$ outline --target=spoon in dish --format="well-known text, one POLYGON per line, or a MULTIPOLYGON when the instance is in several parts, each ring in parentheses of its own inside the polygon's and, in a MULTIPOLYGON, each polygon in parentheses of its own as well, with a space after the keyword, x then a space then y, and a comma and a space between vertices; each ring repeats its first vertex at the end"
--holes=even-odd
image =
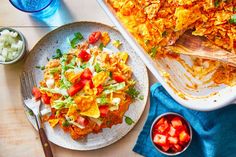
POLYGON ((166 47, 168 51, 175 52, 175 53, 189 55, 207 59, 220 61, 223 62, 224 62, 232 66, 236 67, 236 53, 225 51, 227 50, 222 49, 215 45, 210 42, 206 37, 196 36, 192 35, 191 32, 192 31, 187 31, 177 40, 175 44, 171 45, 166 47))

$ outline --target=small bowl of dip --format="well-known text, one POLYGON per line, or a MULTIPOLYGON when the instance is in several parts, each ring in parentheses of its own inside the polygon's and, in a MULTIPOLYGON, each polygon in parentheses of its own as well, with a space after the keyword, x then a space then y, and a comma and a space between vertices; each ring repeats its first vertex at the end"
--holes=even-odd
POLYGON ((13 29, 12 28, 4 27, 5 28, 0 28, 0 64, 12 64, 20 60, 25 55, 26 51, 26 43, 24 37, 20 32, 13 29))

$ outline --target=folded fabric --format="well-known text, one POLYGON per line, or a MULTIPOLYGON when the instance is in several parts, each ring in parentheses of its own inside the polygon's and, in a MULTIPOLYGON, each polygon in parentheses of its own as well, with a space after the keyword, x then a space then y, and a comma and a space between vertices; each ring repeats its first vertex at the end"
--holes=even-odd
POLYGON ((151 92, 150 109, 147 121, 146 121, 142 131, 141 132, 133 149, 133 151, 147 157, 160 157, 165 156, 155 149, 151 141, 150 136, 150 132, 151 126, 156 117, 161 114, 167 112, 175 112, 180 114, 186 118, 192 126, 193 130, 193 138, 191 143, 188 149, 184 152, 177 156, 182 157, 236 157, 236 105, 231 105, 224 108, 213 111, 207 112, 200 112, 191 110, 184 107, 177 103, 165 90, 158 82, 151 87, 151 92))

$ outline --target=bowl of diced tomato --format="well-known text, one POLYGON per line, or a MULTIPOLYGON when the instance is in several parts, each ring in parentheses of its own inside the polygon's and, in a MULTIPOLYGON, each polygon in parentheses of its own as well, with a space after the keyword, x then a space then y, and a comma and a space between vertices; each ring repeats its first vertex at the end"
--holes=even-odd
POLYGON ((151 127, 150 134, 151 140, 156 149, 160 152, 166 155, 172 156, 180 154, 186 150, 189 146, 191 142, 192 138, 192 129, 190 125, 186 119, 182 116, 176 113, 170 112, 161 115, 156 118, 153 123, 151 127))

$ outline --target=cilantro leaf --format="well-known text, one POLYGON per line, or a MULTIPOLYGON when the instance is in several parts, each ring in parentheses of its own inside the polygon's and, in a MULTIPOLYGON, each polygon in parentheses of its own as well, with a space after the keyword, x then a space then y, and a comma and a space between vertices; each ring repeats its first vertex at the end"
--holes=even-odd
POLYGON ((132 87, 128 87, 130 88, 125 92, 130 96, 131 96, 132 99, 134 99, 138 97, 140 93, 141 92, 137 91, 132 85, 132 87))
POLYGON ((67 127, 71 124, 66 120, 64 120, 62 124, 64 126, 62 127, 67 127))
POLYGON ((30 109, 29 108, 28 112, 30 116, 33 116, 34 114, 32 110, 30 109))
POLYGON ((236 24, 236 14, 233 14, 230 19, 229 22, 231 24, 236 24))
POLYGON ((154 48, 151 48, 150 53, 151 57, 154 57, 152 58, 156 57, 157 52, 157 48, 156 47, 152 47, 154 48))
POLYGON ((62 55, 63 55, 61 50, 59 49, 57 49, 56 52, 56 54, 51 57, 54 59, 58 59, 62 57, 62 55))
POLYGON ((128 125, 132 125, 134 122, 130 117, 126 116, 125 117, 125 121, 128 125))
POLYGON ((215 0, 214 2, 214 6, 217 7, 219 7, 219 0, 215 0))

